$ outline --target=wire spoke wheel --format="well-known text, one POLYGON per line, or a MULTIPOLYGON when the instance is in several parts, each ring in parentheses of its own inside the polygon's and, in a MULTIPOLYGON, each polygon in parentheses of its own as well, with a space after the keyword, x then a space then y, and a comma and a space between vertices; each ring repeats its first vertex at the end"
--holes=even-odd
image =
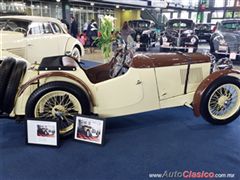
POLYGON ((229 118, 239 111, 240 103, 240 91, 239 87, 234 84, 223 84, 223 85, 217 88, 211 95, 208 102, 208 109, 211 116, 216 119, 220 120, 224 120, 229 118))
POLYGON ((62 114, 62 118, 60 124, 60 134, 63 134, 73 129, 74 125, 74 115, 81 114, 82 112, 81 104, 80 103, 76 97, 70 93, 65 91, 53 91, 46 94, 39 99, 35 107, 34 113, 35 117, 41 118, 54 119, 58 119, 57 114, 58 113, 62 114))

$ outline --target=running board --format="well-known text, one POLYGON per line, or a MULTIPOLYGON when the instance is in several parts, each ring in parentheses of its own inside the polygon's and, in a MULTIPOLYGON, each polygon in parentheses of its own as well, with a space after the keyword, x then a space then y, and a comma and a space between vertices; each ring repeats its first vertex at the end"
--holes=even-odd
POLYGON ((192 104, 185 104, 183 105, 189 108, 193 109, 192 104))

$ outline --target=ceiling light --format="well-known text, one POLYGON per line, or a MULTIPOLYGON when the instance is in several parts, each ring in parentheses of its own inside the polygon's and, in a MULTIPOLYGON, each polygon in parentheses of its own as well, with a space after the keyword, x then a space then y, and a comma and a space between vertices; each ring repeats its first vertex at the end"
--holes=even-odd
POLYGON ((94 3, 92 2, 89 4, 92 6, 94 6, 94 3))
POLYGON ((116 5, 116 8, 119 8, 119 5, 116 5))
POLYGON ((142 11, 146 10, 144 9, 146 8, 141 8, 142 11))

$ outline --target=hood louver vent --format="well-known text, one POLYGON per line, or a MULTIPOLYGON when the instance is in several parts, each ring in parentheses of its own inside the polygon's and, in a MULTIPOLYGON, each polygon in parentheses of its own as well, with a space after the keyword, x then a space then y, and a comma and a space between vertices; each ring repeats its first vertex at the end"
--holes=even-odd
MULTIPOLYGON (((191 68, 190 70, 188 83, 192 84, 199 83, 203 80, 203 75, 202 68, 191 68)), ((181 82, 184 86, 185 82, 187 73, 187 69, 181 69, 180 72, 181 80, 181 82)))

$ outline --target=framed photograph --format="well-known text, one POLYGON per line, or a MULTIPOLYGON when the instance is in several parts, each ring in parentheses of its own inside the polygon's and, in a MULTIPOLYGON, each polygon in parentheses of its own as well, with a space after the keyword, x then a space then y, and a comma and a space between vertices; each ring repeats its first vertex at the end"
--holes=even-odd
POLYGON ((98 144, 103 144, 103 140, 105 131, 105 121, 106 120, 93 117, 89 117, 80 115, 75 117, 75 124, 74 139, 87 142, 98 144))
POLYGON ((26 137, 27 143, 28 144, 43 145, 54 146, 59 146, 59 128, 58 121, 48 120, 30 119, 28 119, 27 121, 26 119, 27 138, 26 137))

